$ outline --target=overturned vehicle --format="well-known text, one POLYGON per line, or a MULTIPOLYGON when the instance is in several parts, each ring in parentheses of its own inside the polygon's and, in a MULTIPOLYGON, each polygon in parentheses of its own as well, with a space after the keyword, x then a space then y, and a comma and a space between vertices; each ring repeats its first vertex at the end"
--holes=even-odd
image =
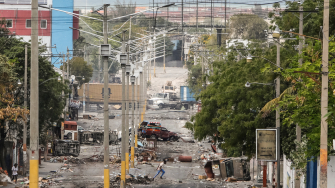
POLYGON ((75 157, 79 156, 80 152, 80 145, 79 141, 69 140, 54 140, 53 145, 52 147, 54 152, 53 151, 54 156, 70 155, 75 157))
MULTIPOLYGON (((102 131, 83 131, 79 133, 79 138, 80 144, 97 145, 102 145, 102 144, 104 140, 104 132, 102 131)), ((118 135, 117 131, 111 131, 109 134, 109 142, 110 146, 112 144, 117 145, 118 143, 118 135)))

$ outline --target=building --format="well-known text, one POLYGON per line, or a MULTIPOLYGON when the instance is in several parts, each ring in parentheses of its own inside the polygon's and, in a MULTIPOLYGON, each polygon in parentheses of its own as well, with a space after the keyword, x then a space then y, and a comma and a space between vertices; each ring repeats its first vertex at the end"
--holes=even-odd
MULTIPOLYGON (((46 47, 47 51, 43 56, 49 56, 51 63, 60 68, 60 61, 61 59, 59 54, 66 54, 68 48, 70 53, 70 59, 73 48, 73 41, 79 37, 79 31, 71 29, 70 27, 75 28, 79 28, 79 16, 76 16, 55 10, 50 10, 50 7, 73 13, 79 14, 79 11, 74 11, 74 4, 73 0, 38 0, 39 6, 44 6, 38 8, 38 16, 39 30, 38 34, 39 42, 46 47)), ((7 28, 20 39, 21 37, 24 41, 29 42, 31 38, 31 0, 0 0, 0 17, 8 20, 7 24, 7 28)))
MULTIPOLYGON (((20 39, 21 37, 24 41, 29 42, 31 38, 31 9, 30 0, 0 0, 0 17, 4 18, 8 21, 7 24, 7 28, 20 39)), ((47 47, 48 50, 51 45, 51 22, 52 24, 51 15, 51 10, 39 8, 38 10, 39 20, 38 19, 39 24, 38 28, 39 28, 38 36, 40 42, 47 47)), ((51 4, 46 0, 39 0, 39 5, 50 6, 51 4)))

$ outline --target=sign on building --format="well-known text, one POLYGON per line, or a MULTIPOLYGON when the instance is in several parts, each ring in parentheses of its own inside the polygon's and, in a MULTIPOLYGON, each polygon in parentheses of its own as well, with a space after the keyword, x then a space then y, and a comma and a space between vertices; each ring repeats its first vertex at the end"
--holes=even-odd
POLYGON ((264 161, 276 161, 277 159, 277 129, 256 129, 256 156, 257 160, 264 161))

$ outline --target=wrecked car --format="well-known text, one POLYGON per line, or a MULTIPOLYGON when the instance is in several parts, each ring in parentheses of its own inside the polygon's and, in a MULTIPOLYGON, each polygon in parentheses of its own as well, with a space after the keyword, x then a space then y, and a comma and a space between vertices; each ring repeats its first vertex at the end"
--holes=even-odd
POLYGON ((165 127, 159 127, 147 126, 146 128, 142 129, 142 137, 145 138, 158 139, 158 138, 162 139, 166 141, 168 140, 172 140, 175 141, 179 139, 179 137, 176 133, 168 131, 165 127))

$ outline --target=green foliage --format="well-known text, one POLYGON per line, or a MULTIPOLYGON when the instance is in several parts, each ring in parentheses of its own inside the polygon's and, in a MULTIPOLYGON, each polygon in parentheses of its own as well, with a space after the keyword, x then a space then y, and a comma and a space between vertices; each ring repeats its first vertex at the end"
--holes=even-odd
POLYGON ((306 135, 305 134, 302 138, 301 142, 297 142, 295 139, 296 148, 292 150, 291 151, 290 160, 291 158, 292 162, 291 168, 296 170, 297 174, 296 180, 297 178, 298 180, 301 176, 306 175, 307 169, 307 165, 308 159, 306 155, 308 148, 308 144, 307 146, 308 141, 306 137, 306 135))
MULTIPOLYGON (((300 71, 312 73, 319 73, 322 61, 321 50, 322 46, 320 42, 313 43, 309 42, 307 47, 303 52, 303 64, 301 67, 298 62, 299 55, 290 58, 290 66, 292 67, 281 72, 282 77, 290 83, 296 92, 290 95, 285 95, 279 103, 282 109, 281 115, 283 120, 282 123, 289 126, 298 124, 302 130, 302 135, 307 135, 307 143, 308 149, 306 152, 306 157, 310 158, 314 156, 319 156, 320 145, 319 144, 320 140, 321 104, 321 79, 319 75, 312 74, 313 79, 302 73, 297 73, 294 71, 300 71)), ((332 91, 335 89, 333 84, 335 75, 334 72, 334 67, 329 65, 329 77, 330 81, 329 88, 329 109, 332 109, 335 101, 332 91)), ((332 65, 334 62, 335 42, 329 42, 329 53, 330 59, 329 64, 332 65)), ((335 135, 335 129, 329 129, 328 134, 328 144, 330 146, 335 135)), ((335 118, 334 114, 330 113, 328 116, 328 127, 334 127, 335 125, 333 119, 335 118)))
MULTIPOLYGON (((78 84, 81 85, 84 83, 88 83, 91 79, 93 72, 92 66, 87 64, 87 63, 83 58, 79 57, 75 57, 71 59, 69 64, 71 75, 75 75, 76 76, 76 80, 80 83, 78 84), (83 76, 85 80, 82 79, 83 76)), ((63 70, 63 66, 61 66, 60 69, 63 70)), ((65 67, 65 71, 67 71, 67 67, 65 67)))
MULTIPOLYGON (((0 52, 2 60, 0 60, 1 65, 0 66, 1 71, 6 71, 7 75, 11 75, 11 79, 6 79, 0 76, 0 82, 6 82, 5 86, 7 89, 5 93, 1 93, 1 100, 5 100, 5 95, 11 98, 7 102, 12 110, 11 116, 0 120, 0 145, 3 146, 5 140, 9 134, 8 130, 17 130, 19 139, 22 135, 22 121, 16 121, 16 118, 10 117, 16 114, 20 113, 23 118, 22 111, 24 101, 23 92, 23 85, 17 85, 17 80, 20 79, 22 83, 24 80, 25 45, 28 46, 27 87, 28 90, 27 95, 27 108, 30 109, 30 72, 31 74, 30 66, 31 58, 30 44, 14 37, 5 26, 5 22, 3 19, 0 23, 0 44, 4 44, 0 48, 0 52), (5 64, 4 63, 10 66, 1 66, 5 64), (7 122, 8 127, 4 126, 7 122)), ((42 112, 39 117, 39 126, 40 130, 49 130, 54 122, 60 122, 60 116, 65 106, 65 97, 69 93, 68 86, 57 81, 57 79, 60 75, 54 71, 53 66, 47 59, 48 58, 39 56, 38 60, 39 68, 38 72, 39 74, 39 111, 42 112), (60 95, 63 89, 65 96, 60 95)), ((4 169, 8 169, 4 160, 6 153, 1 146, 0 148, 0 166, 4 169)), ((1 103, 0 107, 0 111, 7 111, 8 105, 1 105, 5 103, 1 103)), ((29 133, 29 127, 30 121, 27 122, 29 133)), ((44 48, 39 51, 43 52, 44 48)))
MULTIPOLYGON (((321 28, 319 27, 323 25, 323 12, 324 8, 323 5, 323 1, 304 0, 306 1, 302 1, 303 10, 310 11, 314 11, 317 6, 319 8, 319 12, 308 13, 308 12, 303 13, 304 18, 303 23, 303 34, 309 36, 317 38, 321 38, 321 28)), ((279 26, 281 30, 285 31, 289 31, 290 29, 294 32, 299 33, 299 13, 281 11, 279 3, 275 3, 274 6, 274 11, 269 13, 269 17, 273 18, 273 22, 279 26)), ((335 27, 333 27, 335 24, 335 12, 330 10, 329 21, 330 28, 329 33, 331 37, 335 34, 335 27)), ((286 1, 287 10, 298 10, 299 6, 298 1, 286 1)), ((335 0, 329 0, 330 7, 335 7, 335 0)), ((285 37, 289 36, 287 32, 284 36, 285 37)))

